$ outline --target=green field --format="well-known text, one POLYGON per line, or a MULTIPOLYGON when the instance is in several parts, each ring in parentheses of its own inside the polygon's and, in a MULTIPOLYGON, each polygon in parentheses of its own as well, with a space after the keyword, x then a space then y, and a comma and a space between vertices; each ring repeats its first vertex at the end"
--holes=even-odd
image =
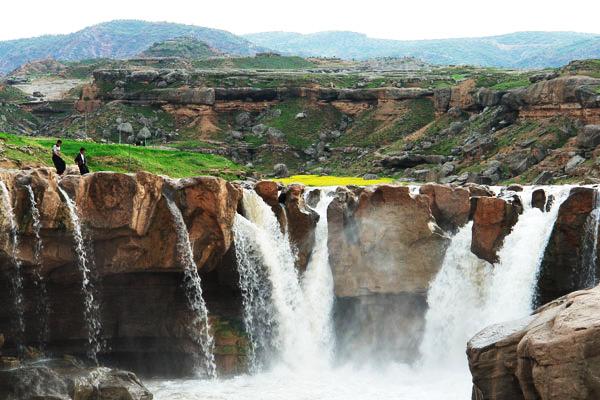
MULTIPOLYGON (((102 144, 86 141, 64 140, 62 148, 63 156, 68 165, 73 163, 74 158, 82 146, 87 149, 88 163, 91 171, 137 172, 142 171, 179 178, 201 175, 209 175, 220 176, 227 179, 237 179, 243 171, 243 168, 222 156, 185 151, 112 144, 102 144)), ((14 163, 15 167, 34 166, 52 166, 51 155, 51 148, 56 140, 52 138, 37 138, 0 133, 0 150, 3 157, 14 163)))

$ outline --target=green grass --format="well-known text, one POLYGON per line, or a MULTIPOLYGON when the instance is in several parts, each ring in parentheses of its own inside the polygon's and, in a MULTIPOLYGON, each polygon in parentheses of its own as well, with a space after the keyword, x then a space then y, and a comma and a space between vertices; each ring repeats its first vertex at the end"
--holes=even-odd
POLYGON ((322 176, 314 175, 296 175, 287 178, 275 179, 275 181, 285 184, 299 183, 308 186, 318 187, 329 186, 346 186, 348 185, 363 186, 392 183, 393 179, 389 178, 382 178, 371 180, 366 180, 360 177, 334 176, 330 176, 326 175, 322 176))
POLYGON ((4 86, 0 84, 0 101, 7 102, 18 102, 26 100, 26 94, 20 90, 12 86, 8 85, 4 86))
POLYGON ((498 90, 508 90, 517 88, 526 87, 531 83, 528 79, 518 79, 516 80, 510 80, 498 83, 492 86, 491 89, 498 90))
POLYGON ((259 55, 255 57, 223 58, 216 58, 205 60, 195 60, 193 63, 194 67, 202 69, 232 68, 241 69, 303 69, 315 67, 315 64, 303 58, 295 56, 271 56, 259 55))
MULTIPOLYGON (((177 178, 209 174, 223 177, 227 179, 236 179, 241 171, 242 167, 221 156, 184 151, 159 149, 148 147, 141 147, 113 144, 103 144, 63 139, 62 153, 67 164, 73 164, 73 159, 83 145, 87 150, 88 160, 91 171, 133 172, 144 171, 156 174, 165 175, 177 178)), ((32 165, 37 166, 52 166, 50 154, 52 145, 56 142, 54 138, 36 138, 0 133, 0 140, 3 144, 4 150, 3 156, 14 162, 18 166, 32 165)))

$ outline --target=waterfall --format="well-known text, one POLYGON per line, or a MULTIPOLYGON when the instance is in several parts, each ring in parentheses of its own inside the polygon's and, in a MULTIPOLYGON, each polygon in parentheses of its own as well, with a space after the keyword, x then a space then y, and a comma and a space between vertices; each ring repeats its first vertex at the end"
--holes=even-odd
POLYGON ((4 182, 0 181, 0 189, 4 211, 9 223, 9 230, 8 234, 10 247, 10 253, 14 266, 14 270, 9 273, 13 294, 13 298, 16 315, 15 322, 16 330, 15 340, 20 353, 24 340, 25 329, 24 314, 23 280, 22 271, 22 265, 19 256, 19 233, 10 193, 4 182))
POLYGON ((430 286, 428 293, 429 310, 426 315, 426 326, 423 341, 420 348, 423 363, 429 366, 440 365, 441 362, 457 365, 464 365, 464 350, 467 341, 482 328, 493 323, 520 318, 531 313, 540 265, 562 202, 568 197, 570 188, 550 187, 546 188, 555 199, 550 212, 544 212, 531 206, 530 199, 532 188, 526 188, 520 195, 524 210, 511 232, 504 240, 503 247, 498 251, 499 262, 493 265, 479 259, 470 252, 472 222, 461 228, 453 238, 445 256, 442 267, 430 286))
POLYGON ((334 343, 334 335, 332 323, 332 314, 334 295, 334 286, 333 277, 329 261, 327 208, 333 199, 330 189, 318 189, 320 194, 319 202, 314 209, 319 215, 319 220, 316 227, 315 238, 315 244, 305 273, 302 282, 302 286, 308 310, 309 321, 312 333, 318 340, 319 350, 325 362, 330 362, 333 355, 334 343))
POLYGON ((208 315, 208 311, 204 300, 198 268, 194 260, 192 247, 189 236, 189 233, 182 214, 174 200, 168 196, 165 196, 166 201, 174 223, 176 228, 177 240, 177 248, 178 258, 184 270, 184 286, 189 305, 194 315, 194 320, 191 325, 193 328, 194 339, 201 348, 203 365, 205 373, 212 378, 216 378, 216 367, 214 355, 214 339, 212 335, 208 315))
POLYGON ((258 236, 257 227, 240 214, 236 214, 233 227, 234 242, 240 289, 242 294, 243 316, 245 330, 249 340, 249 366, 251 372, 258 372, 264 367, 272 354, 273 348, 272 339, 275 335, 276 324, 274 318, 274 311, 271 299, 272 288, 266 275, 263 260, 256 244, 250 239, 258 236))
POLYGON ((561 204, 567 198, 571 187, 545 187, 548 197, 553 196, 554 200, 551 208, 547 213, 531 206, 531 195, 533 188, 527 187, 520 195, 524 210, 511 232, 505 239, 502 247, 498 253, 499 262, 495 264, 491 278, 486 307, 487 324, 515 319, 530 314, 533 310, 534 294, 540 267, 546 247, 551 235, 561 204))
POLYGON ((33 255, 34 267, 32 271, 33 280, 38 298, 36 309, 36 315, 40 325, 40 329, 38 333, 38 339, 42 350, 47 342, 49 333, 48 318, 50 312, 46 284, 41 272, 42 266, 42 259, 43 243, 41 237, 41 226, 40 214, 32 187, 28 184, 26 188, 29 196, 30 208, 32 219, 32 227, 35 239, 33 255))
POLYGON ((580 287, 583 288, 590 288, 596 286, 598 282, 597 270, 598 266, 598 237, 600 226, 600 191, 596 190, 594 194, 594 208, 587 218, 584 228, 581 264, 583 272, 580 287))
MULTIPOLYGON (((322 363, 323 357, 322 348, 319 344, 323 333, 323 323, 318 321, 321 316, 313 315, 314 305, 310 305, 303 290, 316 291, 321 283, 315 283, 312 279, 303 284, 295 267, 295 258, 287 235, 282 234, 278 220, 270 207, 254 191, 244 190, 243 209, 245 217, 238 216, 236 240, 236 251, 238 255, 241 287, 252 287, 252 279, 265 273, 268 281, 272 314, 271 320, 267 322, 267 326, 273 325, 271 343, 280 361, 285 365, 292 368, 304 368, 322 363)), ((263 305, 256 301, 257 295, 252 298, 245 295, 246 317, 257 314, 263 305)), ((248 335, 256 338, 263 334, 255 330, 248 335)), ((312 270, 318 268, 315 260, 315 265, 307 267, 312 270)), ((250 326, 251 331, 256 327, 250 326)))
POLYGON ((93 361, 97 363, 97 356, 102 347, 100 311, 93 284, 91 278, 90 261, 88 257, 81 222, 77 210, 76 205, 66 192, 59 185, 58 190, 63 197, 67 206, 72 226, 74 243, 74 248, 77 259, 77 264, 82 280, 82 291, 84 303, 84 318, 88 335, 88 357, 93 361))
POLYGON ((487 298, 486 288, 492 269, 492 265, 474 255, 471 251, 472 227, 473 223, 469 222, 454 235, 448 248, 441 268, 430 286, 427 300, 429 307, 426 317, 426 328, 420 350, 423 360, 427 367, 437 366, 441 363, 445 365, 459 365, 464 362, 465 342, 482 328, 481 323, 483 308, 487 298))

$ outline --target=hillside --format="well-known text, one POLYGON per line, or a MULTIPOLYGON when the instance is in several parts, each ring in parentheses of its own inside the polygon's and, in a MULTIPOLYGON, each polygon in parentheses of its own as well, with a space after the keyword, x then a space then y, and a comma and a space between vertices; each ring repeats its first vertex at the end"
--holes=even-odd
POLYGON ((504 35, 488 37, 430 40, 403 41, 371 38, 363 34, 354 32, 331 31, 311 34, 302 34, 286 32, 268 32, 245 35, 247 39, 257 44, 280 52, 305 56, 316 56, 364 59, 391 56, 413 56, 435 64, 463 64, 502 67, 534 68, 558 66, 563 65, 574 59, 591 58, 600 58, 600 35, 570 32, 520 32, 504 35))
POLYGON ((150 22, 134 20, 118 20, 95 25, 70 34, 62 35, 50 35, 24 39, 20 39, 0 42, 0 72, 6 73, 31 60, 51 58, 62 60, 71 61, 95 58, 129 58, 137 55, 151 46, 155 43, 183 36, 196 38, 221 52, 240 55, 251 55, 262 50, 245 39, 225 31, 188 25, 162 22, 150 22))
POLYGON ((155 43, 143 52, 138 55, 141 57, 153 58, 168 57, 177 57, 189 59, 200 59, 222 55, 222 53, 197 38, 191 37, 179 37, 155 43))

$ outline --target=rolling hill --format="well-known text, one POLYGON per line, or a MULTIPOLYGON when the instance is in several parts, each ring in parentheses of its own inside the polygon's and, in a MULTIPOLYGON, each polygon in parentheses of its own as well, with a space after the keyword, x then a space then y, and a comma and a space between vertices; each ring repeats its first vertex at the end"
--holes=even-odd
POLYGON ((179 37, 190 37, 200 40, 220 52, 237 55, 251 55, 263 50, 247 40, 226 31, 196 26, 162 22, 150 22, 135 20, 117 20, 92 26, 70 34, 62 35, 50 35, 24 39, 20 39, 0 42, 0 72, 8 72, 29 61, 50 58, 59 60, 72 61, 97 58, 115 58, 119 59, 133 57, 146 50, 155 43, 179 37))
POLYGON ((593 58, 600 58, 600 35, 595 34, 568 32, 520 32, 498 36, 471 38, 403 41, 371 38, 361 33, 342 31, 330 31, 311 34, 304 34, 285 32, 268 32, 245 35, 245 38, 259 45, 284 53, 309 56, 338 57, 348 59, 362 59, 392 56, 409 56, 416 57, 435 64, 464 64, 499 67, 528 68, 550 67, 563 65, 574 59, 593 58))

